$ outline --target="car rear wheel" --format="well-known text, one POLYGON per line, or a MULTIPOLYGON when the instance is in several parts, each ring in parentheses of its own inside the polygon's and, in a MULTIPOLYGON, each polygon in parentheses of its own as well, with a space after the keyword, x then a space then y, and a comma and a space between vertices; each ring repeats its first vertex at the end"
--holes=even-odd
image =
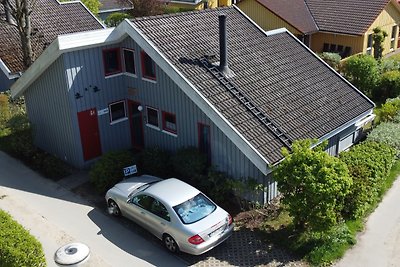
POLYGON ((177 253, 179 250, 178 246, 176 242, 171 236, 166 234, 163 239, 163 240, 165 246, 169 251, 173 253, 177 253))
POLYGON ((117 204, 114 200, 110 199, 108 202, 108 212, 113 215, 118 217, 119 216, 121 215, 121 212, 117 204))

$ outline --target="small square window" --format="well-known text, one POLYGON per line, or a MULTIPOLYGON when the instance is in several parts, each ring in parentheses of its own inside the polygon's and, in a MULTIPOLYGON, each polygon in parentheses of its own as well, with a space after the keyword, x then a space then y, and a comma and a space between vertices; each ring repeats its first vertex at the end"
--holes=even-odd
POLYGON ((150 107, 146 107, 147 119, 147 124, 155 127, 159 128, 158 110, 150 107))
POLYGON ((126 117, 125 102, 126 101, 118 101, 120 102, 116 102, 109 105, 110 118, 110 122, 114 122, 122 119, 126 117))
POLYGON ((103 50, 103 55, 104 71, 106 76, 114 74, 121 72, 121 70, 120 49, 118 48, 112 48, 114 49, 109 49, 103 50))
POLYGON ((149 55, 143 51, 141 52, 141 56, 142 74, 144 78, 146 78, 154 80, 156 79, 155 67, 155 63, 154 62, 149 55))
POLYGON ((176 134, 177 133, 176 120, 176 115, 171 113, 165 112, 163 112, 163 130, 176 134))
POLYGON ((137 73, 136 72, 135 68, 134 55, 134 51, 132 50, 127 49, 123 49, 124 61, 125 68, 125 72, 133 74, 137 73))

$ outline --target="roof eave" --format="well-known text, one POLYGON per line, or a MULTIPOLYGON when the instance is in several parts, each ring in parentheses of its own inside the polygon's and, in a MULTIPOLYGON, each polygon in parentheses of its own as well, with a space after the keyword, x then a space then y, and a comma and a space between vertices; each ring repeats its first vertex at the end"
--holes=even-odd
POLYGON ((110 28, 108 29, 103 29, 85 32, 76 33, 58 36, 23 74, 11 87, 11 96, 14 98, 22 95, 29 86, 62 54, 71 51, 103 45, 106 43, 116 42, 118 38, 121 38, 116 28, 110 28))
POLYGON ((21 75, 18 73, 11 73, 11 72, 5 63, 0 59, 0 68, 8 79, 11 80, 19 78, 21 75))

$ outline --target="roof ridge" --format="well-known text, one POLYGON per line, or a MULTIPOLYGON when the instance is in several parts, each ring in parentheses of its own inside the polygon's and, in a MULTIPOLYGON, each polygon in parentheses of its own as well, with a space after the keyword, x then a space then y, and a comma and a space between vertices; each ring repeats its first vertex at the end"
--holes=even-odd
POLYGON ((316 27, 318 31, 320 30, 319 26, 315 19, 313 14, 310 9, 308 5, 307 0, 303 0, 306 7, 316 27))
POLYGON ((131 19, 129 20, 133 22, 136 21, 142 21, 154 19, 159 18, 173 17, 184 16, 188 14, 202 13, 211 12, 215 12, 215 10, 224 10, 233 9, 233 6, 228 6, 226 7, 219 7, 207 9, 199 10, 194 10, 182 12, 173 13, 157 15, 140 17, 139 17, 131 19))

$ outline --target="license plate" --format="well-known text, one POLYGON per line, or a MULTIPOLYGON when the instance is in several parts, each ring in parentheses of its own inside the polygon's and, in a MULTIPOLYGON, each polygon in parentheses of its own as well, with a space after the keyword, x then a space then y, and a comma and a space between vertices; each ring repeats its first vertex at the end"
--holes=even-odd
POLYGON ((210 237, 211 237, 221 232, 225 229, 225 225, 222 226, 218 228, 212 232, 208 234, 209 236, 210 237))

